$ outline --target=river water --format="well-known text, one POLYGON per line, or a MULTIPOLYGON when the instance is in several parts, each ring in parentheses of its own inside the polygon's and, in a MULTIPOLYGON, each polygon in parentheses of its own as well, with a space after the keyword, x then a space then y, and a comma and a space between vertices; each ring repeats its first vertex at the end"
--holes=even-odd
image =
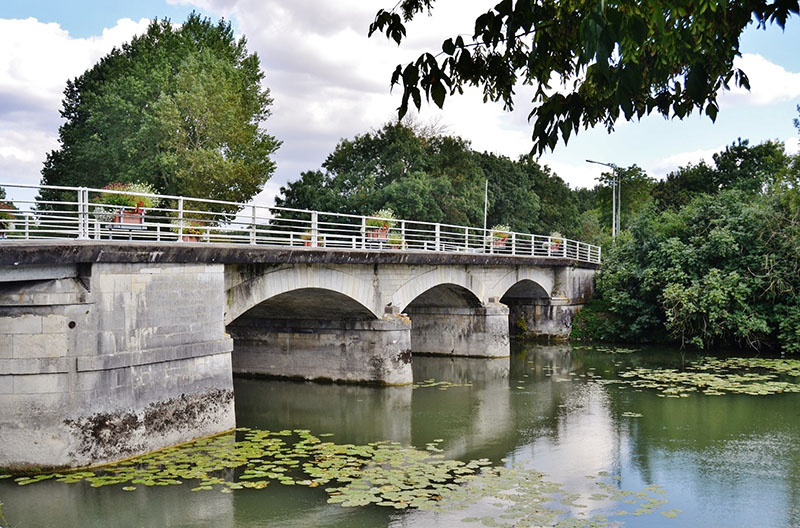
MULTIPOLYGON (((414 358, 414 380, 446 381, 454 384, 384 388, 248 379, 234 380, 238 426, 274 431, 301 429, 326 435, 325 440, 359 445, 388 440, 423 449, 436 440, 445 458, 465 461, 485 458, 495 466, 522 466, 544 473, 547 479, 584 498, 596 492, 596 479, 609 477, 617 488, 637 492, 648 489, 667 502, 651 513, 633 515, 634 507, 624 501, 588 500, 590 514, 629 511, 611 520, 625 527, 800 527, 800 394, 710 396, 698 393, 672 399, 657 390, 607 382, 632 367, 682 367, 699 356, 672 349, 650 349, 623 354, 589 347, 517 345, 510 359, 414 358)), ((6 526, 20 527, 271 527, 473 527, 509 522, 496 514, 504 505, 480 500, 464 510, 437 513, 409 508, 401 511, 375 505, 348 507, 327 503, 329 496, 323 489, 272 483, 265 489, 238 489, 230 493, 191 490, 192 484, 145 487, 125 492, 120 485, 93 488, 86 482, 67 484, 50 480, 20 487, 10 478, 0 481, 0 500, 6 526), (465 522, 465 518, 486 516, 492 511, 493 520, 465 522)))

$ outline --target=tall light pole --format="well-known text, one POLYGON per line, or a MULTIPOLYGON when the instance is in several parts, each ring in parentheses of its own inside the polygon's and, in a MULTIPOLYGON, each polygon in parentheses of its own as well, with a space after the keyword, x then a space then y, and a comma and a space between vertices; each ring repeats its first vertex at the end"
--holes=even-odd
POLYGON ((612 168, 613 172, 611 181, 612 199, 612 238, 615 239, 617 235, 621 230, 621 181, 619 172, 619 168, 616 164, 600 162, 586 159, 585 162, 606 166, 612 168))

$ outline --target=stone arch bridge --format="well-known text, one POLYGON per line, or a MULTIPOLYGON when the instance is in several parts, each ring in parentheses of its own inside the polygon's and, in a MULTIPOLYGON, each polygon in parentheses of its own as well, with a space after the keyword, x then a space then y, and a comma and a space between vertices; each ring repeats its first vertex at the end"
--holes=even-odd
POLYGON ((537 334, 566 335, 574 313, 592 292, 596 265, 569 259, 484 254, 247 247, 238 245, 124 243, 104 241, 5 242, 0 257, 0 468, 77 466, 113 460, 234 428, 232 373, 382 384, 410 384, 412 353, 495 358, 509 356, 509 334, 521 328, 537 334))

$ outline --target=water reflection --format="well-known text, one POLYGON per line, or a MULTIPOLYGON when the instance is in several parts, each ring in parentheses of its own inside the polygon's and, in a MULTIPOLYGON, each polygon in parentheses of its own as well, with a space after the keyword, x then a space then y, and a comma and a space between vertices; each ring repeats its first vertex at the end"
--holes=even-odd
MULTIPOLYGON (((591 476, 603 471, 620 476, 619 487, 638 491, 653 483, 665 487, 668 507, 684 510, 678 519, 669 519, 658 514, 622 517, 625 527, 725 526, 800 527, 800 394, 706 396, 695 394, 685 398, 662 398, 657 392, 602 382, 615 379, 619 371, 632 366, 677 367, 694 358, 673 350, 652 350, 630 354, 612 354, 596 349, 554 345, 516 348, 510 359, 414 358, 414 380, 449 381, 456 386, 382 388, 245 379, 235 380, 237 423, 242 426, 274 430, 309 429, 316 433, 332 433, 331 442, 362 444, 386 439, 419 447, 441 438, 445 457, 464 460, 487 458, 496 464, 527 463, 574 493, 590 494, 596 491, 591 476)), ((0 480, 0 497, 10 526, 156 526, 239 527, 459 526, 463 515, 485 515, 486 503, 459 514, 435 515, 423 512, 397 512, 378 507, 348 508, 327 504, 325 490, 272 484, 265 490, 238 490, 231 494, 215 492, 192 493, 187 485, 121 491, 119 486, 95 489, 84 485, 67 485, 49 482, 22 487, 0 480)), ((624 506, 598 500, 591 504, 594 512, 614 511, 624 506)))

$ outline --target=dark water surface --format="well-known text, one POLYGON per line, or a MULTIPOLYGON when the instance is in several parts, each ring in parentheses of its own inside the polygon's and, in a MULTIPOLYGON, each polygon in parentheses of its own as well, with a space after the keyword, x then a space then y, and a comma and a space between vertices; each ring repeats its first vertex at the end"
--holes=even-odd
MULTIPOLYGON (((656 390, 607 383, 628 367, 678 367, 695 359, 676 350, 649 350, 626 354, 613 354, 586 347, 520 346, 510 359, 414 358, 414 380, 436 379, 470 386, 381 388, 243 379, 234 381, 238 426, 270 430, 307 429, 316 434, 331 433, 330 442, 359 444, 387 440, 422 448, 438 438, 445 458, 467 461, 486 457, 495 465, 528 464, 571 492, 587 496, 597 491, 592 477, 603 471, 617 477, 621 489, 639 491, 653 484, 662 486, 667 503, 652 513, 611 518, 626 527, 800 527, 800 394, 706 396, 694 393, 682 398, 662 398, 656 390), (674 519, 661 514, 673 509, 682 511, 674 519)), ((328 495, 323 489, 272 483, 264 490, 192 491, 193 483, 123 491, 121 485, 93 488, 87 483, 66 484, 48 481, 20 487, 9 478, 0 481, 0 499, 7 526, 20 527, 339 527, 479 527, 482 522, 462 522, 465 516, 481 517, 491 506, 479 502, 465 511, 441 513, 370 506, 349 508, 327 503, 328 495)), ((592 502, 590 514, 614 512, 629 505, 592 502)))

